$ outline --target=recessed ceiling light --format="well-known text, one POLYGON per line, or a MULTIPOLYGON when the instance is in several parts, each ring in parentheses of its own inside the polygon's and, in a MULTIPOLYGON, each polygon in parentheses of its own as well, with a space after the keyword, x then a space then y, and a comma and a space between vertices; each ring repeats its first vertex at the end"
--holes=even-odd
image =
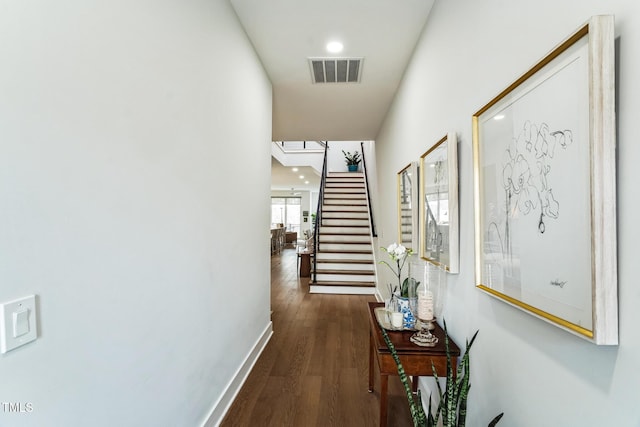
POLYGON ((326 46, 327 51, 331 53, 338 53, 342 51, 344 46, 341 42, 335 41, 331 41, 333 42, 329 42, 326 46))
POLYGON ((305 184, 309 184, 309 181, 305 181, 305 184))
POLYGON ((294 172, 297 172, 299 170, 297 169, 299 168, 296 167, 292 168, 293 173, 294 172))
POLYGON ((501 120, 506 116, 503 114, 499 114, 495 116, 494 115, 494 120, 501 120))
POLYGON ((304 179, 304 175, 300 175, 299 177, 300 179, 304 179))

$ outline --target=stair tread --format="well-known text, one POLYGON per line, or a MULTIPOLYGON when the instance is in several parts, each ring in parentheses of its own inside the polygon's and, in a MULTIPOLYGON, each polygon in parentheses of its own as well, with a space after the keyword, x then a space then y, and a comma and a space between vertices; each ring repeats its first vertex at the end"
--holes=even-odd
POLYGON ((365 287, 375 287, 375 282, 353 281, 354 282, 348 281, 317 281, 315 282, 310 282, 311 285, 320 286, 344 286, 365 287))
POLYGON ((325 274, 348 275, 374 275, 374 271, 364 270, 346 270, 324 269, 318 269, 320 268, 316 269, 316 274, 325 274))
POLYGON ((364 180, 362 179, 351 179, 351 180, 340 178, 335 178, 331 179, 327 179, 326 184, 358 184, 358 187, 360 184, 364 185, 364 180))
POLYGON ((357 220, 368 219, 369 215, 368 211, 364 210, 352 210, 336 209, 334 210, 326 209, 322 211, 321 219, 350 219, 357 220), (350 215, 357 214, 358 216, 335 217, 325 216, 326 215, 337 215, 335 214, 344 215, 350 215))
MULTIPOLYGON (((329 227, 334 229, 341 228, 359 228, 357 229, 365 228, 369 228, 368 220, 365 224, 365 222, 362 222, 369 219, 367 218, 345 218, 343 219, 355 222, 351 225, 339 223, 329 224, 322 224, 321 227, 325 228, 329 227)), ((334 222, 337 220, 342 220, 339 218, 323 218, 323 220, 333 220, 334 222)))
MULTIPOLYGON (((367 206, 367 204, 365 203, 335 203, 327 202, 327 198, 323 203, 324 206, 367 206)), ((352 199, 335 199, 338 200, 345 200, 352 201, 352 199)), ((365 200, 367 199, 362 199, 365 200)))
POLYGON ((364 204, 356 206, 343 204, 330 204, 324 203, 322 206, 321 210, 324 212, 331 212, 342 211, 358 213, 368 213, 368 211, 365 207, 368 205, 364 204), (338 207, 350 207, 348 206, 361 208, 362 209, 358 210, 338 209, 338 207))
POLYGON ((317 264, 326 263, 336 264, 334 263, 342 264, 369 264, 373 265, 374 264, 373 260, 359 259, 317 259, 317 264))
POLYGON ((369 226, 367 225, 347 225, 349 226, 341 225, 321 225, 321 228, 369 228, 369 226))
POLYGON ((333 211, 329 210, 324 210, 321 217, 324 221, 325 219, 338 220, 342 219, 349 220, 369 220, 369 215, 367 211, 353 211, 337 210, 333 211), (340 216, 343 215, 351 215, 353 214, 357 214, 357 216, 340 216), (330 216, 324 216, 328 214, 330 216))
MULTIPOLYGON (((322 241, 322 236, 333 236, 331 237, 338 236, 355 236, 360 237, 365 236, 369 236, 372 234, 368 233, 320 233, 320 241, 322 241)), ((361 243, 363 242, 358 242, 361 243)))
POLYGON ((373 254, 373 252, 372 251, 364 250, 360 250, 338 249, 329 249, 327 250, 322 250, 317 253, 321 253, 342 254, 373 254))
POLYGON ((338 244, 353 245, 357 245, 370 244, 370 242, 368 241, 364 242, 360 242, 332 241, 322 241, 321 239, 320 243, 329 244, 338 244))

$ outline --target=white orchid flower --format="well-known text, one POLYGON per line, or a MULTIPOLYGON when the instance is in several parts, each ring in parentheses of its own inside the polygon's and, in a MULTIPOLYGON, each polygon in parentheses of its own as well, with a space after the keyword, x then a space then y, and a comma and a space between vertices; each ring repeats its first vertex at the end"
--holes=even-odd
POLYGON ((397 245, 394 251, 394 253, 397 258, 401 258, 406 255, 407 251, 406 247, 405 247, 402 245, 397 245))
POLYGON ((398 285, 393 289, 390 288, 390 292, 393 293, 402 288, 402 270, 409 256, 413 255, 413 250, 407 248, 401 244, 393 243, 387 247, 381 247, 380 249, 387 252, 392 261, 392 264, 384 260, 380 260, 379 263, 384 264, 394 273, 398 280, 398 285))

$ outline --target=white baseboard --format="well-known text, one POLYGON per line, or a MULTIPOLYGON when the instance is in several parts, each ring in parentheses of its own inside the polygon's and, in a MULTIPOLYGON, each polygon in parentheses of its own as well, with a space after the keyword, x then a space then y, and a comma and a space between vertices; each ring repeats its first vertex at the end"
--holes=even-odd
POLYGON ((343 294, 364 295, 368 295, 375 294, 376 289, 372 287, 341 286, 310 285, 309 293, 314 294, 314 293, 325 294, 343 294))
POLYGON ((219 426, 248 376, 259 357, 269 341, 273 333, 272 322, 269 323, 255 344, 252 349, 236 372, 222 394, 222 395, 215 404, 206 420, 201 427, 215 427, 219 426))

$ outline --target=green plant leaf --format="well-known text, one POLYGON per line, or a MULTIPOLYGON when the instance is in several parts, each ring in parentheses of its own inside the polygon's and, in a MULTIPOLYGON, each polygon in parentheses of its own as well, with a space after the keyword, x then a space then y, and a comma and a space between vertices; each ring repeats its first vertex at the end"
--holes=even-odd
POLYGON ((413 422, 415 427, 424 427, 426 418, 421 400, 416 403, 408 378, 405 372, 396 350, 385 329, 379 324, 385 343, 389 349, 396 365, 401 382, 403 384, 409 404, 413 422))
POLYGON ((501 413, 493 419, 489 424, 488 427, 494 427, 500 420, 503 417, 504 413, 501 413))
MULTIPOLYGON (((445 336, 445 347, 447 358, 446 384, 443 391, 434 363, 432 362, 432 370, 439 396, 439 403, 434 416, 432 409, 432 395, 429 396, 428 414, 425 414, 419 391, 417 402, 414 398, 409 382, 396 351, 385 330, 381 327, 384 339, 398 368, 399 375, 406 392, 414 425, 414 427, 436 427, 442 418, 442 427, 466 427, 467 401, 471 385, 470 380, 470 350, 478 334, 477 330, 471 339, 466 341, 466 347, 456 371, 455 379, 446 321, 443 321, 445 336)), ((501 413, 491 421, 488 427, 494 427, 505 413, 501 413)))

